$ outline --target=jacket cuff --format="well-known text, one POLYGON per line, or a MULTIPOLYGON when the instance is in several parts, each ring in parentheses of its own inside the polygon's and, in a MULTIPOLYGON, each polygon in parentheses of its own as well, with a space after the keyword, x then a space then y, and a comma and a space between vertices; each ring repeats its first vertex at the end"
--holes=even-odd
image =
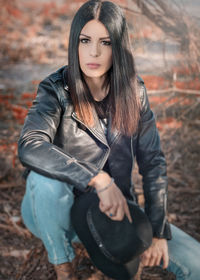
POLYGON ((161 226, 157 224, 152 224, 153 236, 153 237, 162 238, 169 240, 173 239, 172 238, 171 230, 170 225, 167 220, 164 225, 163 227, 163 225, 161 226))

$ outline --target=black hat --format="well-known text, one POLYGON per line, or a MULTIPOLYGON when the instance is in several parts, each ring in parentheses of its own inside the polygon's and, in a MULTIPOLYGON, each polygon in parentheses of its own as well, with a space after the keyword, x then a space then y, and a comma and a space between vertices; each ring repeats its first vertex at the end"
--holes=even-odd
POLYGON ((152 227, 145 213, 140 209, 138 205, 131 201, 127 200, 133 223, 130 223, 126 216, 122 221, 113 221, 99 210, 99 197, 94 193, 85 193, 79 197, 76 198, 71 210, 71 215, 72 223, 76 232, 86 249, 92 261, 96 267, 109 277, 120 280, 127 280, 134 276, 137 272, 139 264, 139 255, 145 251, 151 244, 152 240, 152 227))

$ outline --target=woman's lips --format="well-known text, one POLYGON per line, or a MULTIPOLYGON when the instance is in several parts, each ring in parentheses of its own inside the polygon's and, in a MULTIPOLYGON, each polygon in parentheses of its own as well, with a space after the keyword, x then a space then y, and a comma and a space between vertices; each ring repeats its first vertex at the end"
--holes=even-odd
POLYGON ((89 63, 88 62, 87 67, 91 69, 96 69, 100 67, 100 64, 93 63, 89 63))

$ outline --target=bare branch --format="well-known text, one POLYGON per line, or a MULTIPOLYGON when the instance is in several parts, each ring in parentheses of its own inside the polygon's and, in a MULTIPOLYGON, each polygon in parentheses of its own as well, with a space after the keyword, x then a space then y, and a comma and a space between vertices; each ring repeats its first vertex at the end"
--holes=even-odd
POLYGON ((200 96, 200 91, 196 90, 186 89, 181 89, 174 87, 170 88, 161 90, 148 90, 148 95, 159 95, 165 93, 170 93, 174 92, 184 94, 193 95, 200 96))
POLYGON ((180 49, 183 52, 188 54, 188 58, 186 60, 189 65, 196 64, 200 72, 200 30, 195 21, 191 16, 187 14, 181 6, 176 3, 172 1, 172 6, 167 2, 163 0, 131 0, 136 4, 140 10, 142 14, 143 14, 152 22, 157 26, 163 30, 165 34, 179 43, 180 49))

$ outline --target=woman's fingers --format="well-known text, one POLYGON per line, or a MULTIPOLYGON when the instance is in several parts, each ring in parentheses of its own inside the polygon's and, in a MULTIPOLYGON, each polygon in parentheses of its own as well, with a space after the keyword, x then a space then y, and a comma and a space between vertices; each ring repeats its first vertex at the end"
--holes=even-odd
POLYGON ((116 214, 114 215, 113 216, 111 211, 109 212, 109 216, 112 220, 119 221, 123 220, 124 216, 124 212, 122 207, 119 205, 116 210, 116 214))
POLYGON ((121 203, 123 204, 115 205, 112 207, 108 209, 105 210, 107 211, 102 211, 113 220, 119 221, 123 220, 124 216, 125 215, 126 215, 130 223, 132 223, 132 219, 130 213, 127 203, 121 203))
POLYGON ((150 250, 145 251, 142 255, 141 260, 142 260, 142 264, 145 266, 148 266, 149 265, 149 261, 151 257, 151 255, 150 250))
POLYGON ((161 264, 162 256, 160 253, 155 260, 155 266, 159 266, 161 264))
POLYGON ((142 254, 141 259, 144 266, 157 266, 161 264, 161 259, 163 262, 163 267, 164 269, 168 267, 169 262, 169 258, 168 251, 167 242, 165 239, 161 239, 153 238, 153 240, 152 244, 149 249, 148 249, 142 254))
POLYGON ((125 214, 127 217, 130 223, 132 223, 132 219, 129 209, 127 202, 128 201, 125 201, 124 206, 124 210, 125 214))
POLYGON ((104 204, 106 203, 103 204, 100 200, 99 206, 100 210, 105 213, 109 211, 112 207, 112 204, 104 204))
POLYGON ((155 266, 160 264, 161 259, 161 255, 157 252, 153 252, 151 255, 151 256, 148 261, 148 266, 155 266))
POLYGON ((124 216, 125 215, 126 215, 130 223, 132 223, 132 219, 130 213, 127 202, 125 198, 119 188, 114 184, 109 188, 109 189, 101 193, 99 193, 100 202, 99 205, 100 210, 113 220, 119 221, 123 220, 124 216))
POLYGON ((123 216, 126 215, 130 223, 132 223, 132 219, 129 209, 127 202, 125 198, 124 197, 120 204, 117 210, 117 215, 113 218, 116 220, 121 220, 125 217, 123 216))
POLYGON ((123 207, 121 207, 121 204, 123 203, 118 203, 117 205, 116 203, 108 210, 104 211, 104 212, 110 219, 114 220, 118 221, 116 220, 121 221, 124 217, 124 213, 125 215, 123 207))
POLYGON ((124 216, 125 215, 126 215, 130 223, 132 223, 132 219, 130 213, 126 200, 124 202, 120 203, 118 207, 115 208, 115 207, 109 209, 106 213, 112 220, 120 221, 123 220, 124 216))
POLYGON ((169 256, 168 251, 165 251, 163 255, 163 268, 166 269, 168 267, 169 263, 169 256))
POLYGON ((119 205, 115 204, 112 206, 113 207, 109 209, 106 214, 110 217, 116 217, 117 215, 118 210, 118 206, 119 205))

